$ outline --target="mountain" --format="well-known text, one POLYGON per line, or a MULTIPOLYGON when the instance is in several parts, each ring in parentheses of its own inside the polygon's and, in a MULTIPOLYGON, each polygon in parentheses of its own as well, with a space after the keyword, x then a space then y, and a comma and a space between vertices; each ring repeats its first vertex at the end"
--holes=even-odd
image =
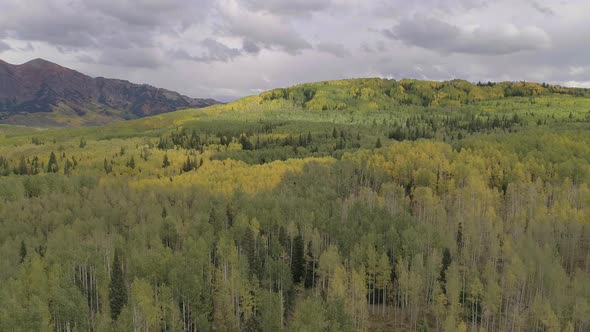
POLYGON ((109 79, 101 77, 93 78, 76 71, 42 59, 36 59, 20 65, 13 65, 0 60, 0 122, 5 123, 35 126, 65 126, 96 125, 123 119, 130 119, 169 112, 184 108, 196 108, 208 106, 219 103, 212 99, 194 99, 175 92, 143 84, 134 84, 125 80, 109 79))

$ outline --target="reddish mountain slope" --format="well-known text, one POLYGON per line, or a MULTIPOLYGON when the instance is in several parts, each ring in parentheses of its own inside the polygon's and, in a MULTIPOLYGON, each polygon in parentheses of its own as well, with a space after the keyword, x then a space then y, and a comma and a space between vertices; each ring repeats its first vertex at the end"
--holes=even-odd
POLYGON ((133 84, 127 81, 99 77, 93 78, 78 72, 41 59, 36 59, 21 65, 13 65, 0 60, 0 122, 28 125, 72 125, 99 124, 116 120, 134 118, 174 111, 182 108, 203 107, 216 104, 214 99, 196 99, 181 95, 175 92, 146 85, 133 84))

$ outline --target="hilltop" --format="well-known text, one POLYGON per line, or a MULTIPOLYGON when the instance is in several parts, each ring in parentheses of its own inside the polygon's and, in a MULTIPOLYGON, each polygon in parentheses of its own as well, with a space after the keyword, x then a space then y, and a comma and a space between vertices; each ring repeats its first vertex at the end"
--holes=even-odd
POLYGON ((145 84, 135 84, 127 81, 100 77, 93 78, 76 71, 42 59, 36 59, 20 65, 13 65, 0 60, 0 122, 31 126, 64 126, 97 125, 124 119, 132 119, 174 111, 183 108, 193 108, 209 106, 218 103, 211 99, 194 99, 169 90, 161 89, 145 84))
POLYGON ((464 80, 432 81, 409 79, 398 80, 374 78, 360 78, 312 83, 308 83, 285 88, 280 88, 261 93, 260 97, 265 101, 286 100, 307 110, 342 110, 346 109, 391 110, 400 106, 416 106, 432 108, 441 107, 457 107, 476 104, 482 102, 513 97, 536 97, 550 95, 567 95, 579 97, 590 96, 590 89, 570 88, 542 83, 520 82, 491 82, 474 84, 464 80))

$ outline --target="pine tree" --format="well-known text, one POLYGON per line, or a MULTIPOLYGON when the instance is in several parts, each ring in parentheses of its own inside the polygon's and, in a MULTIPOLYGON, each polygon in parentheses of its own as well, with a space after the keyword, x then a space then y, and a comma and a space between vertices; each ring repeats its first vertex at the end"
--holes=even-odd
POLYGON ((64 175, 70 175, 71 165, 71 163, 67 158, 64 164, 64 175))
POLYGON ((304 245, 303 238, 298 234, 294 239, 293 244, 293 254, 292 258, 291 267, 293 282, 296 283, 303 281, 303 277, 305 272, 304 245))
POLYGON ((457 246, 458 254, 460 257, 464 244, 463 233, 463 229, 461 221, 458 226, 458 228, 456 238, 456 242, 457 246))
POLYGON ((452 262, 452 258, 450 252, 448 248, 444 248, 443 255, 441 263, 441 269, 439 279, 440 284, 441 282, 441 289, 442 287, 444 293, 446 294, 446 275, 448 267, 450 266, 452 262))
POLYGON ((381 148, 382 146, 382 144, 380 138, 378 138, 375 145, 375 148, 381 148))
POLYGON ((135 161, 133 156, 132 155, 129 161, 128 160, 127 166, 132 169, 135 169, 135 161))
POLYGON ((26 161, 25 160, 24 156, 22 157, 21 157, 18 168, 18 174, 21 175, 25 175, 29 173, 29 172, 26 161))
POLYGON ((24 240, 21 241, 20 254, 20 263, 23 263, 25 258, 27 254, 27 252, 26 245, 24 240))
POLYGON ((127 301, 127 290, 125 284, 120 258, 119 250, 116 248, 111 274, 111 282, 109 290, 109 299, 110 303, 111 315, 112 320, 116 320, 121 312, 122 308, 126 305, 127 301))
POLYGON ((184 172, 188 172, 196 168, 196 160, 195 162, 191 161, 190 156, 187 156, 187 160, 186 161, 183 165, 182 171, 184 172))
POLYGON ((260 272, 260 261, 258 256, 256 252, 255 240, 253 232, 250 228, 247 228, 242 236, 241 241, 241 249, 244 253, 248 259, 250 275, 254 274, 258 276, 260 272))
POLYGON ((108 164, 106 157, 104 160, 103 166, 106 173, 107 174, 109 174, 112 170, 112 166, 108 164))
POLYGON ((57 162, 56 156, 54 152, 51 152, 48 163, 47 168, 47 172, 50 173, 56 173, 59 169, 57 162))
POLYGON ((170 166, 169 158, 168 158, 167 154, 165 154, 163 159, 162 168, 168 168, 166 167, 170 166))

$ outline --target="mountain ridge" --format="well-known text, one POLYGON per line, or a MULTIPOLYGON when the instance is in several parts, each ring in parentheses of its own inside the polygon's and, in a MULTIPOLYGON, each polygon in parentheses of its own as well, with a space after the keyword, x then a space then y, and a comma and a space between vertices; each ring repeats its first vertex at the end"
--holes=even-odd
POLYGON ((40 126, 64 126, 97 125, 124 119, 130 119, 165 113, 185 108, 198 108, 218 104, 217 100, 192 98, 170 90, 159 88, 146 84, 137 84, 124 80, 101 77, 91 77, 77 71, 43 59, 37 58, 19 65, 10 64, 0 59, 0 122, 14 124, 40 126))

